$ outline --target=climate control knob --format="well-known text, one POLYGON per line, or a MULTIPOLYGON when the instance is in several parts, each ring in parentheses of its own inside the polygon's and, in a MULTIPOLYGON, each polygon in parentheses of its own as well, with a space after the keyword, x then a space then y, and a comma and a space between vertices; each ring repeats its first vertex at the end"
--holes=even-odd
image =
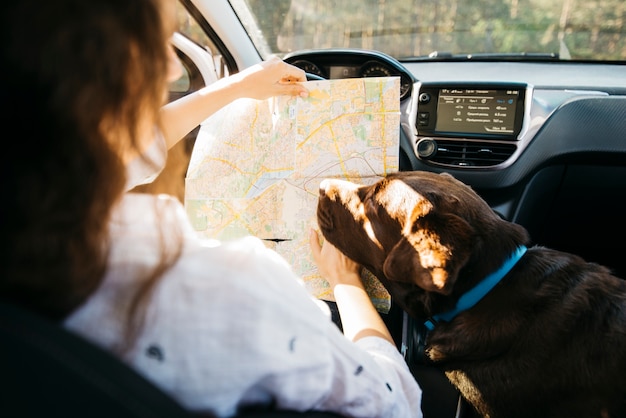
POLYGON ((421 139, 417 142, 415 147, 416 149, 416 153, 419 158, 426 159, 433 157, 437 151, 437 144, 434 138, 426 137, 421 139))

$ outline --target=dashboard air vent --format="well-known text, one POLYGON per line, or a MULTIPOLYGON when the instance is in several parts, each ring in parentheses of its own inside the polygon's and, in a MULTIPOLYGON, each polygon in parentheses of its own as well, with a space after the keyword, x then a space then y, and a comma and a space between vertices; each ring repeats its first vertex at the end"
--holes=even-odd
POLYGON ((489 141, 476 141, 458 140, 436 139, 436 151, 428 159, 429 161, 441 164, 457 166, 480 167, 493 166, 502 163, 512 156, 516 149, 515 144, 489 141))

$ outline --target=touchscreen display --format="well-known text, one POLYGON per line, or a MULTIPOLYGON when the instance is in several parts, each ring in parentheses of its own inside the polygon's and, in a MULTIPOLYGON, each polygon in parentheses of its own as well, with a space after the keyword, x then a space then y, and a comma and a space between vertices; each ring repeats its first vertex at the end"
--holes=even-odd
POLYGON ((512 135, 515 131, 515 119, 520 91, 516 89, 466 89, 442 88, 439 92, 437 107, 437 115, 435 127, 435 131, 440 132, 503 135, 512 135))

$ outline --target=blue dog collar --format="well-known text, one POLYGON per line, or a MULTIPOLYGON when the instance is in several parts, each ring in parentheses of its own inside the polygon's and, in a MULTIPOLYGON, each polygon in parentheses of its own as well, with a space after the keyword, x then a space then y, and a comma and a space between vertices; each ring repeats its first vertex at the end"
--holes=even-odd
POLYGON ((493 289, 500 281, 515 265, 525 253, 528 247, 522 245, 518 247, 514 253, 503 264, 498 270, 490 274, 473 288, 461 296, 457 302, 456 306, 453 310, 443 313, 434 315, 423 324, 428 330, 432 331, 437 323, 441 321, 449 322, 460 313, 471 308, 493 289))

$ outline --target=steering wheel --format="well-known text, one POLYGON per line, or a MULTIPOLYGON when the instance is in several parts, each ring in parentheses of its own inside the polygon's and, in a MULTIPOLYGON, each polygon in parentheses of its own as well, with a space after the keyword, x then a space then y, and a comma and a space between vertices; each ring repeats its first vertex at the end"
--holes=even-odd
POLYGON ((318 75, 312 73, 308 73, 307 71, 306 75, 307 81, 320 80, 324 80, 326 79, 318 75))

